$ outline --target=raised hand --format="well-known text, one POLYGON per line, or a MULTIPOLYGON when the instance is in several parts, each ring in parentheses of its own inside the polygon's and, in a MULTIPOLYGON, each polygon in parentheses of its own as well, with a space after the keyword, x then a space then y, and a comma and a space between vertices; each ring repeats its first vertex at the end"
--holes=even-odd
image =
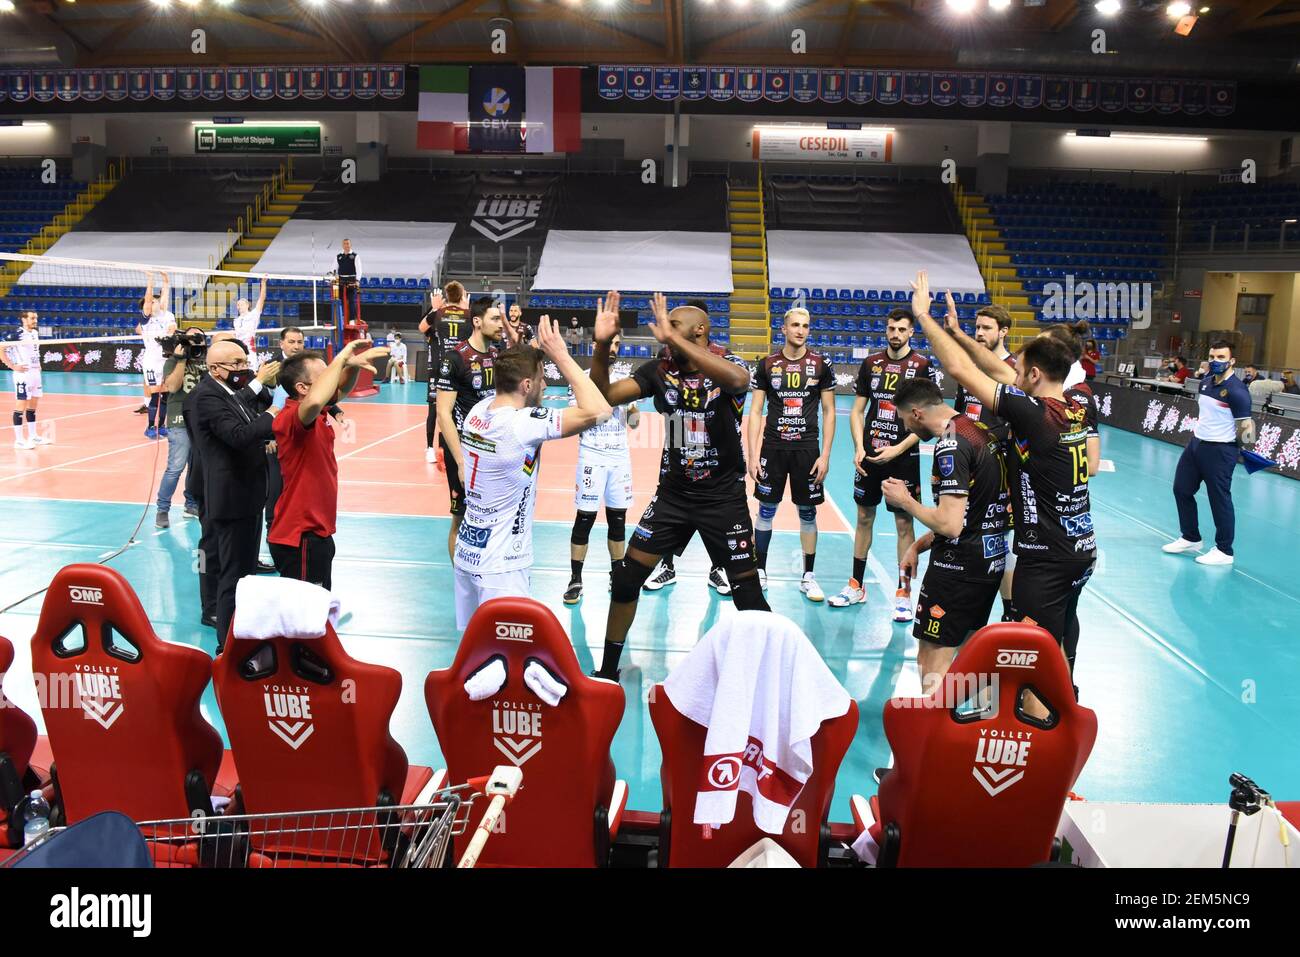
POLYGON ((558 322, 552 319, 547 315, 542 315, 538 323, 537 339, 538 347, 550 358, 555 361, 559 356, 568 356, 568 348, 560 331, 558 322))
POLYGON ((391 350, 387 347, 373 347, 359 354, 351 354, 346 361, 346 366, 351 367, 365 369, 375 374, 376 369, 373 364, 375 360, 389 355, 391 350))
POLYGON ((619 331, 619 308, 621 301, 620 292, 611 289, 604 298, 598 299, 597 310, 593 332, 593 338, 595 342, 605 344, 611 341, 619 331))
POLYGON ((666 343, 673 337, 674 332, 669 319, 669 312, 664 294, 657 292, 651 297, 651 308, 653 320, 649 327, 656 340, 661 343, 666 343))
POLYGON ((946 311, 945 318, 945 326, 951 332, 955 332, 960 328, 957 308, 951 290, 945 292, 946 311))
POLYGON ((929 312, 931 299, 927 272, 919 269, 916 280, 911 283, 912 289, 911 306, 914 316, 919 317, 929 312))
POLYGON ((271 361, 261 365, 256 374, 256 379, 265 386, 273 385, 277 379, 281 366, 280 361, 271 361))
POLYGON ((440 290, 432 292, 430 302, 432 310, 439 310, 445 308, 446 302, 440 290))

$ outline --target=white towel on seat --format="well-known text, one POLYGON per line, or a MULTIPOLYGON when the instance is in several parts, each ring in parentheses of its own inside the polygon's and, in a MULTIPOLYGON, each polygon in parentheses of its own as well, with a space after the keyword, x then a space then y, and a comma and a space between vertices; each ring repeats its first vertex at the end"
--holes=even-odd
POLYGON ((323 637, 327 623, 337 626, 341 603, 326 589, 310 583, 288 578, 249 575, 241 578, 237 585, 233 631, 236 639, 264 640, 280 637, 303 640, 323 637))
POLYGON ((507 673, 503 659, 498 657, 490 660, 488 664, 480 668, 465 681, 464 688, 471 701, 478 701, 496 694, 506 682, 507 673))
POLYGON ((671 703, 683 716, 707 728, 704 750, 704 765, 711 769, 696 797, 693 823, 721 826, 734 820, 738 790, 751 793, 754 823, 767 834, 782 834, 790 810, 813 771, 811 740, 824 720, 845 714, 852 700, 799 627, 787 618, 771 612, 742 610, 716 624, 666 678, 663 687, 671 703))
POLYGON ((529 662, 525 670, 524 677, 525 684, 542 700, 554 708, 567 693, 568 686, 555 679, 548 669, 539 662, 535 660, 529 662))

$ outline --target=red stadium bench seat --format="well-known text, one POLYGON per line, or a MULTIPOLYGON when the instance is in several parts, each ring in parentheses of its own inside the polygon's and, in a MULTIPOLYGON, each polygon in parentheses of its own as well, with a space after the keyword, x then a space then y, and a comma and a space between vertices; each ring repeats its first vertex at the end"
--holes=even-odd
POLYGON ((32 642, 32 670, 48 683, 41 709, 55 762, 52 771, 56 796, 56 813, 71 824, 104 810, 117 810, 137 821, 185 818, 195 813, 212 814, 211 793, 222 763, 222 738, 200 713, 200 698, 210 678, 211 659, 199 649, 166 642, 157 637, 133 589, 117 571, 100 565, 74 564, 61 569, 50 584, 32 642))
POLYGON ((958 655, 944 685, 928 698, 894 699, 885 705, 884 729, 895 756, 895 768, 883 779, 869 819, 864 800, 854 797, 853 815, 859 827, 870 826, 878 847, 881 866, 1026 866, 1050 860, 1056 831, 1068 795, 1089 756, 1097 735, 1097 715, 1076 702, 1068 669, 1058 646, 1047 632, 1033 625, 1006 623, 986 626, 969 639, 958 655), (1023 692, 1031 687, 1053 711, 1046 724, 1036 722, 1019 709, 1023 692), (969 714, 962 701, 981 682, 997 700, 996 711, 969 714))
POLYGON ((0 848, 21 846, 22 833, 12 834, 9 827, 11 814, 23 797, 40 782, 33 781, 29 771, 38 736, 35 722, 4 695, 3 678, 14 660, 14 646, 5 638, 0 635, 0 848))
POLYGON ((314 639, 229 640, 212 667, 214 684, 239 774, 241 813, 288 815, 273 826, 285 832, 271 835, 251 833, 252 865, 273 863, 298 866, 381 865, 390 859, 398 829, 372 815, 352 815, 345 829, 301 831, 293 812, 415 804, 433 777, 431 768, 409 765, 406 753, 390 734, 389 723, 401 691, 401 674, 392 668, 358 661, 347 654, 331 624, 324 634, 314 639))
POLYGON ((733 821, 706 834, 703 826, 693 823, 693 808, 703 775, 707 728, 683 716, 672 704, 661 683, 651 690, 649 710, 662 752, 663 811, 661 815, 659 867, 726 867, 759 840, 767 836, 783 847, 804 868, 824 866, 831 843, 828 819, 836 775, 858 727, 859 711, 855 701, 844 714, 824 721, 812 739, 812 772, 791 809, 782 835, 765 834, 753 821, 751 796, 742 790, 738 797, 733 821))
MULTIPOLYGON (((506 812, 506 825, 488 841, 477 866, 593 867, 606 865, 628 796, 625 782, 617 780, 609 749, 625 708, 624 690, 616 683, 584 676, 565 630, 548 608, 528 598, 500 598, 483 603, 468 624, 451 667, 430 672, 424 687, 428 709, 444 756, 450 781, 459 782, 490 773, 495 766, 508 762, 522 769, 523 784, 506 812), (463 684, 495 659, 505 668, 505 682, 498 691, 478 701, 470 700, 463 684), (525 681, 525 670, 535 661, 568 689, 556 705, 546 704, 525 681)), ((482 813, 475 809, 470 824, 475 826, 482 813)))

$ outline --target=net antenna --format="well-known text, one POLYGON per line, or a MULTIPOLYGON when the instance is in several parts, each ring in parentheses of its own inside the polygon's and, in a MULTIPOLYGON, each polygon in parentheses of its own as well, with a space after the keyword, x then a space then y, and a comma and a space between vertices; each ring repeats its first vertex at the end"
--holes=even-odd
POLYGON ((300 326, 308 336, 332 332, 330 288, 320 276, 230 271, 210 268, 0 252, 0 338, 9 339, 20 328, 20 313, 30 310, 38 312, 43 369, 69 369, 69 354, 79 357, 74 364, 105 371, 139 371, 137 354, 145 343, 137 328, 145 319, 142 310, 146 290, 156 298, 167 292, 163 307, 174 315, 178 328, 197 326, 210 333, 231 330, 239 298, 255 304, 263 278, 267 281, 267 297, 256 335, 269 338, 288 326, 300 326), (85 360, 92 351, 99 357, 112 353, 116 364, 105 367, 85 360), (60 346, 74 347, 58 355, 60 346))

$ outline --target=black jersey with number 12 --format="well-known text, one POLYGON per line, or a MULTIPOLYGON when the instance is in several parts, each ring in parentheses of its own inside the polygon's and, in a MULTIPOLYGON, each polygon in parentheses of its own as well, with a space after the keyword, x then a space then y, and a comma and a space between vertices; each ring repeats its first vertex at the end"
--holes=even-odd
POLYGON ((905 380, 922 377, 938 382, 937 370, 927 357, 911 349, 901 358, 891 358, 886 350, 869 355, 860 366, 855 386, 856 395, 869 400, 866 418, 865 444, 869 454, 902 442, 909 434, 898 419, 894 398, 897 389, 905 380))

